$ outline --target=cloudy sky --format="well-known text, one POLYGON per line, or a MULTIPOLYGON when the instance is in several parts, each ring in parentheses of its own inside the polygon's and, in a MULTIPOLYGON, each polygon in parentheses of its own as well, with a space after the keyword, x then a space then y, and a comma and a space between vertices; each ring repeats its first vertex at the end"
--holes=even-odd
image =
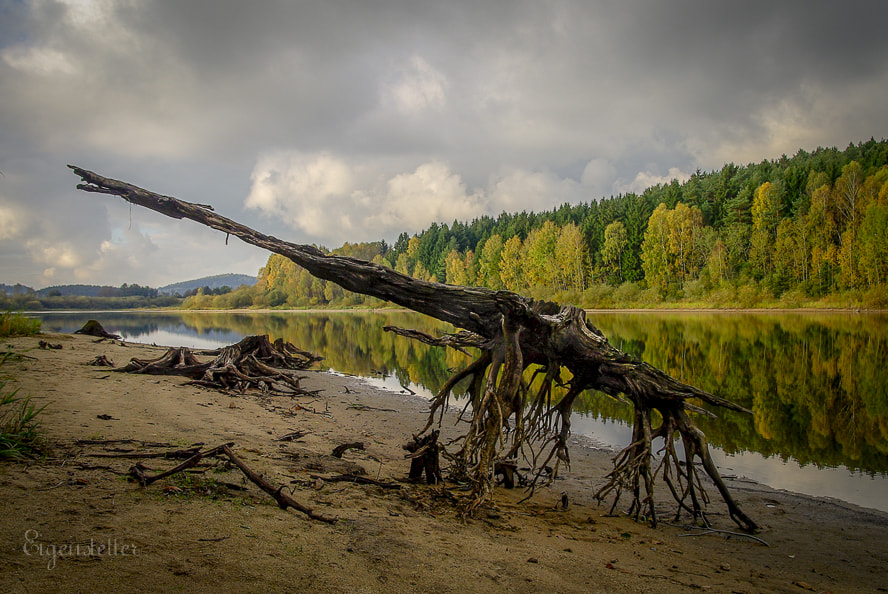
POLYGON ((112 197, 79 192, 67 162, 189 201, 212 204, 220 213, 288 240, 337 247, 345 241, 392 240, 403 230, 413 234, 435 221, 468 220, 505 211, 544 210, 565 202, 589 201, 735 162, 743 164, 815 148, 888 137, 888 3, 878 1, 716 2, 708 1, 402 0, 289 2, 209 0, 0 0, 0 281, 40 287, 68 283, 159 285, 222 272, 256 273, 268 254, 191 223, 170 220, 112 197))

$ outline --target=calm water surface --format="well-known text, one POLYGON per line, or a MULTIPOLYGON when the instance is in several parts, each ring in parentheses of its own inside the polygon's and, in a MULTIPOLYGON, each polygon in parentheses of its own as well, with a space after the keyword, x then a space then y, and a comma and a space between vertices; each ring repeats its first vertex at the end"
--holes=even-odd
MULTIPOLYGON (((589 318, 618 346, 681 379, 752 409, 753 416, 718 409, 719 420, 696 419, 713 446, 715 460, 723 474, 741 476, 781 489, 836 498, 888 512, 888 315, 803 313, 596 313, 589 318)), ((280 337, 326 358, 322 365, 334 371, 362 376, 374 384, 398 391, 404 386, 428 398, 439 389, 454 370, 467 365, 468 358, 454 351, 434 348, 382 331, 386 324, 419 329, 433 334, 451 329, 428 317, 408 312, 373 313, 369 312, 205 313, 201 312, 39 314, 45 331, 74 332, 89 318, 99 319, 108 331, 119 333, 130 341, 199 348, 213 348, 230 344, 249 334, 269 334, 272 339, 280 337)), ((604 447, 621 448, 629 443, 631 408, 601 394, 589 393, 572 420, 573 433, 586 435, 604 447)))

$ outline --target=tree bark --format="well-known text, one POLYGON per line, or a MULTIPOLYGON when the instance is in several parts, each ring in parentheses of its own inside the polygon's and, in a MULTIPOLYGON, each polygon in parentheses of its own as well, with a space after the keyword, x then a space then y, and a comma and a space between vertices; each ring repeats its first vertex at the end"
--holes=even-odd
MULTIPOLYGON (((743 407, 680 381, 646 363, 613 347, 578 307, 528 299, 513 292, 447 285, 416 279, 376 264, 344 256, 328 255, 311 246, 290 243, 268 236, 213 212, 212 207, 185 202, 69 165, 83 181, 77 188, 89 192, 110 194, 176 219, 187 218, 286 257, 316 277, 339 284, 345 289, 388 301, 465 329, 469 333, 452 335, 445 344, 478 347, 483 353, 470 367, 456 376, 472 378, 470 390, 472 417, 460 451, 452 458, 475 487, 476 498, 471 510, 488 498, 493 484, 495 463, 513 458, 524 445, 542 444, 533 460, 540 476, 554 459, 555 468, 547 475, 552 481, 561 462, 569 463, 567 444, 573 400, 585 389, 596 389, 616 398, 627 397, 636 409, 634 441, 615 461, 615 468, 599 496, 615 491, 615 506, 624 487, 634 493, 630 511, 656 522, 653 497, 654 479, 661 472, 679 506, 704 522, 702 488, 693 460, 696 456, 722 495, 731 516, 743 529, 754 530, 756 525, 731 498, 710 458, 704 434, 694 425, 686 411, 715 417, 689 399, 748 413, 743 407), (669 445, 680 436, 685 441, 686 464, 671 464, 669 457, 655 471, 651 462, 651 439, 662 436, 669 445), (543 386, 533 395, 522 373, 531 365, 539 365, 547 371, 543 386), (561 367, 570 371, 567 395, 554 404, 552 385, 561 383, 561 367), (664 420, 657 428, 651 428, 651 412, 657 410, 664 420)), ((448 382, 433 404, 432 414, 446 401, 454 382, 448 382)))

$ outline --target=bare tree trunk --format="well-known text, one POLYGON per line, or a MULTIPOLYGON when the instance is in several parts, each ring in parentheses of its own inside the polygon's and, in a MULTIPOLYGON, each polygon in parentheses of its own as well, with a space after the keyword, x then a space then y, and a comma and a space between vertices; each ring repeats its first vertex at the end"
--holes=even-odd
MULTIPOLYGON (((452 459, 474 485, 476 497, 472 509, 489 497, 496 463, 533 444, 544 444, 533 460, 541 473, 553 459, 556 467, 547 475, 551 481, 561 461, 568 463, 569 414, 574 398, 584 389, 595 389, 615 397, 626 396, 636 408, 635 442, 615 460, 615 469, 599 496, 629 486, 634 495, 630 511, 649 510, 645 516, 655 523, 653 496, 654 478, 660 471, 681 508, 704 520, 699 480, 692 458, 699 458, 707 475, 715 482, 733 518, 743 529, 754 530, 757 525, 734 503, 710 458, 705 437, 685 412, 716 416, 687 401, 692 398, 721 407, 748 412, 745 408, 679 381, 656 368, 613 347, 578 307, 533 300, 511 292, 446 285, 419 280, 379 265, 349 257, 326 255, 314 247, 289 243, 261 233, 215 213, 210 206, 194 204, 158 194, 69 165, 84 182, 76 187, 81 190, 120 196, 127 201, 177 219, 186 218, 238 237, 246 242, 286 257, 319 278, 333 282, 348 290, 386 300, 470 331, 449 337, 448 344, 480 347, 483 355, 457 377, 471 377, 472 419, 460 451, 452 459), (662 436, 669 444, 680 435, 686 441, 686 466, 663 464, 652 472, 650 440, 662 436), (547 371, 544 385, 532 395, 522 375, 529 365, 540 365, 547 371), (552 384, 560 383, 560 368, 569 370, 568 395, 553 405, 552 384), (649 423, 654 409, 664 418, 662 424, 653 429, 649 423), (504 437, 503 427, 515 428, 504 437), (678 475, 669 474, 677 466, 678 475), (685 503, 690 494, 692 505, 685 503)), ((445 403, 455 381, 450 381, 434 401, 427 431, 435 411, 445 403)))

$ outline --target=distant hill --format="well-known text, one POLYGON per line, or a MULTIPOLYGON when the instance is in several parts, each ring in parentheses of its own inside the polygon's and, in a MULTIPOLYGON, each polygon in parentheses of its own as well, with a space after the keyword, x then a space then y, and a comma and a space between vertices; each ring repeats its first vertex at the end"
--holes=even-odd
POLYGON ((205 287, 212 289, 217 289, 228 285, 232 290, 244 285, 252 286, 257 283, 258 279, 253 276, 241 274, 233 274, 229 273, 176 283, 157 288, 159 294, 163 295, 184 294, 185 292, 205 287))
POLYGON ((157 295, 157 291, 147 286, 143 287, 136 284, 124 284, 119 287, 76 284, 71 285, 61 285, 42 288, 35 292, 38 298, 53 297, 109 297, 138 296, 153 297, 157 295))
POLYGON ((0 283, 0 294, 4 294, 8 296, 22 295, 34 292, 34 289, 20 284, 10 285, 0 283))
POLYGON ((105 286, 76 284, 77 285, 62 285, 46 287, 36 291, 38 297, 59 296, 79 296, 94 297, 98 296, 102 293, 112 290, 114 288, 105 286))

